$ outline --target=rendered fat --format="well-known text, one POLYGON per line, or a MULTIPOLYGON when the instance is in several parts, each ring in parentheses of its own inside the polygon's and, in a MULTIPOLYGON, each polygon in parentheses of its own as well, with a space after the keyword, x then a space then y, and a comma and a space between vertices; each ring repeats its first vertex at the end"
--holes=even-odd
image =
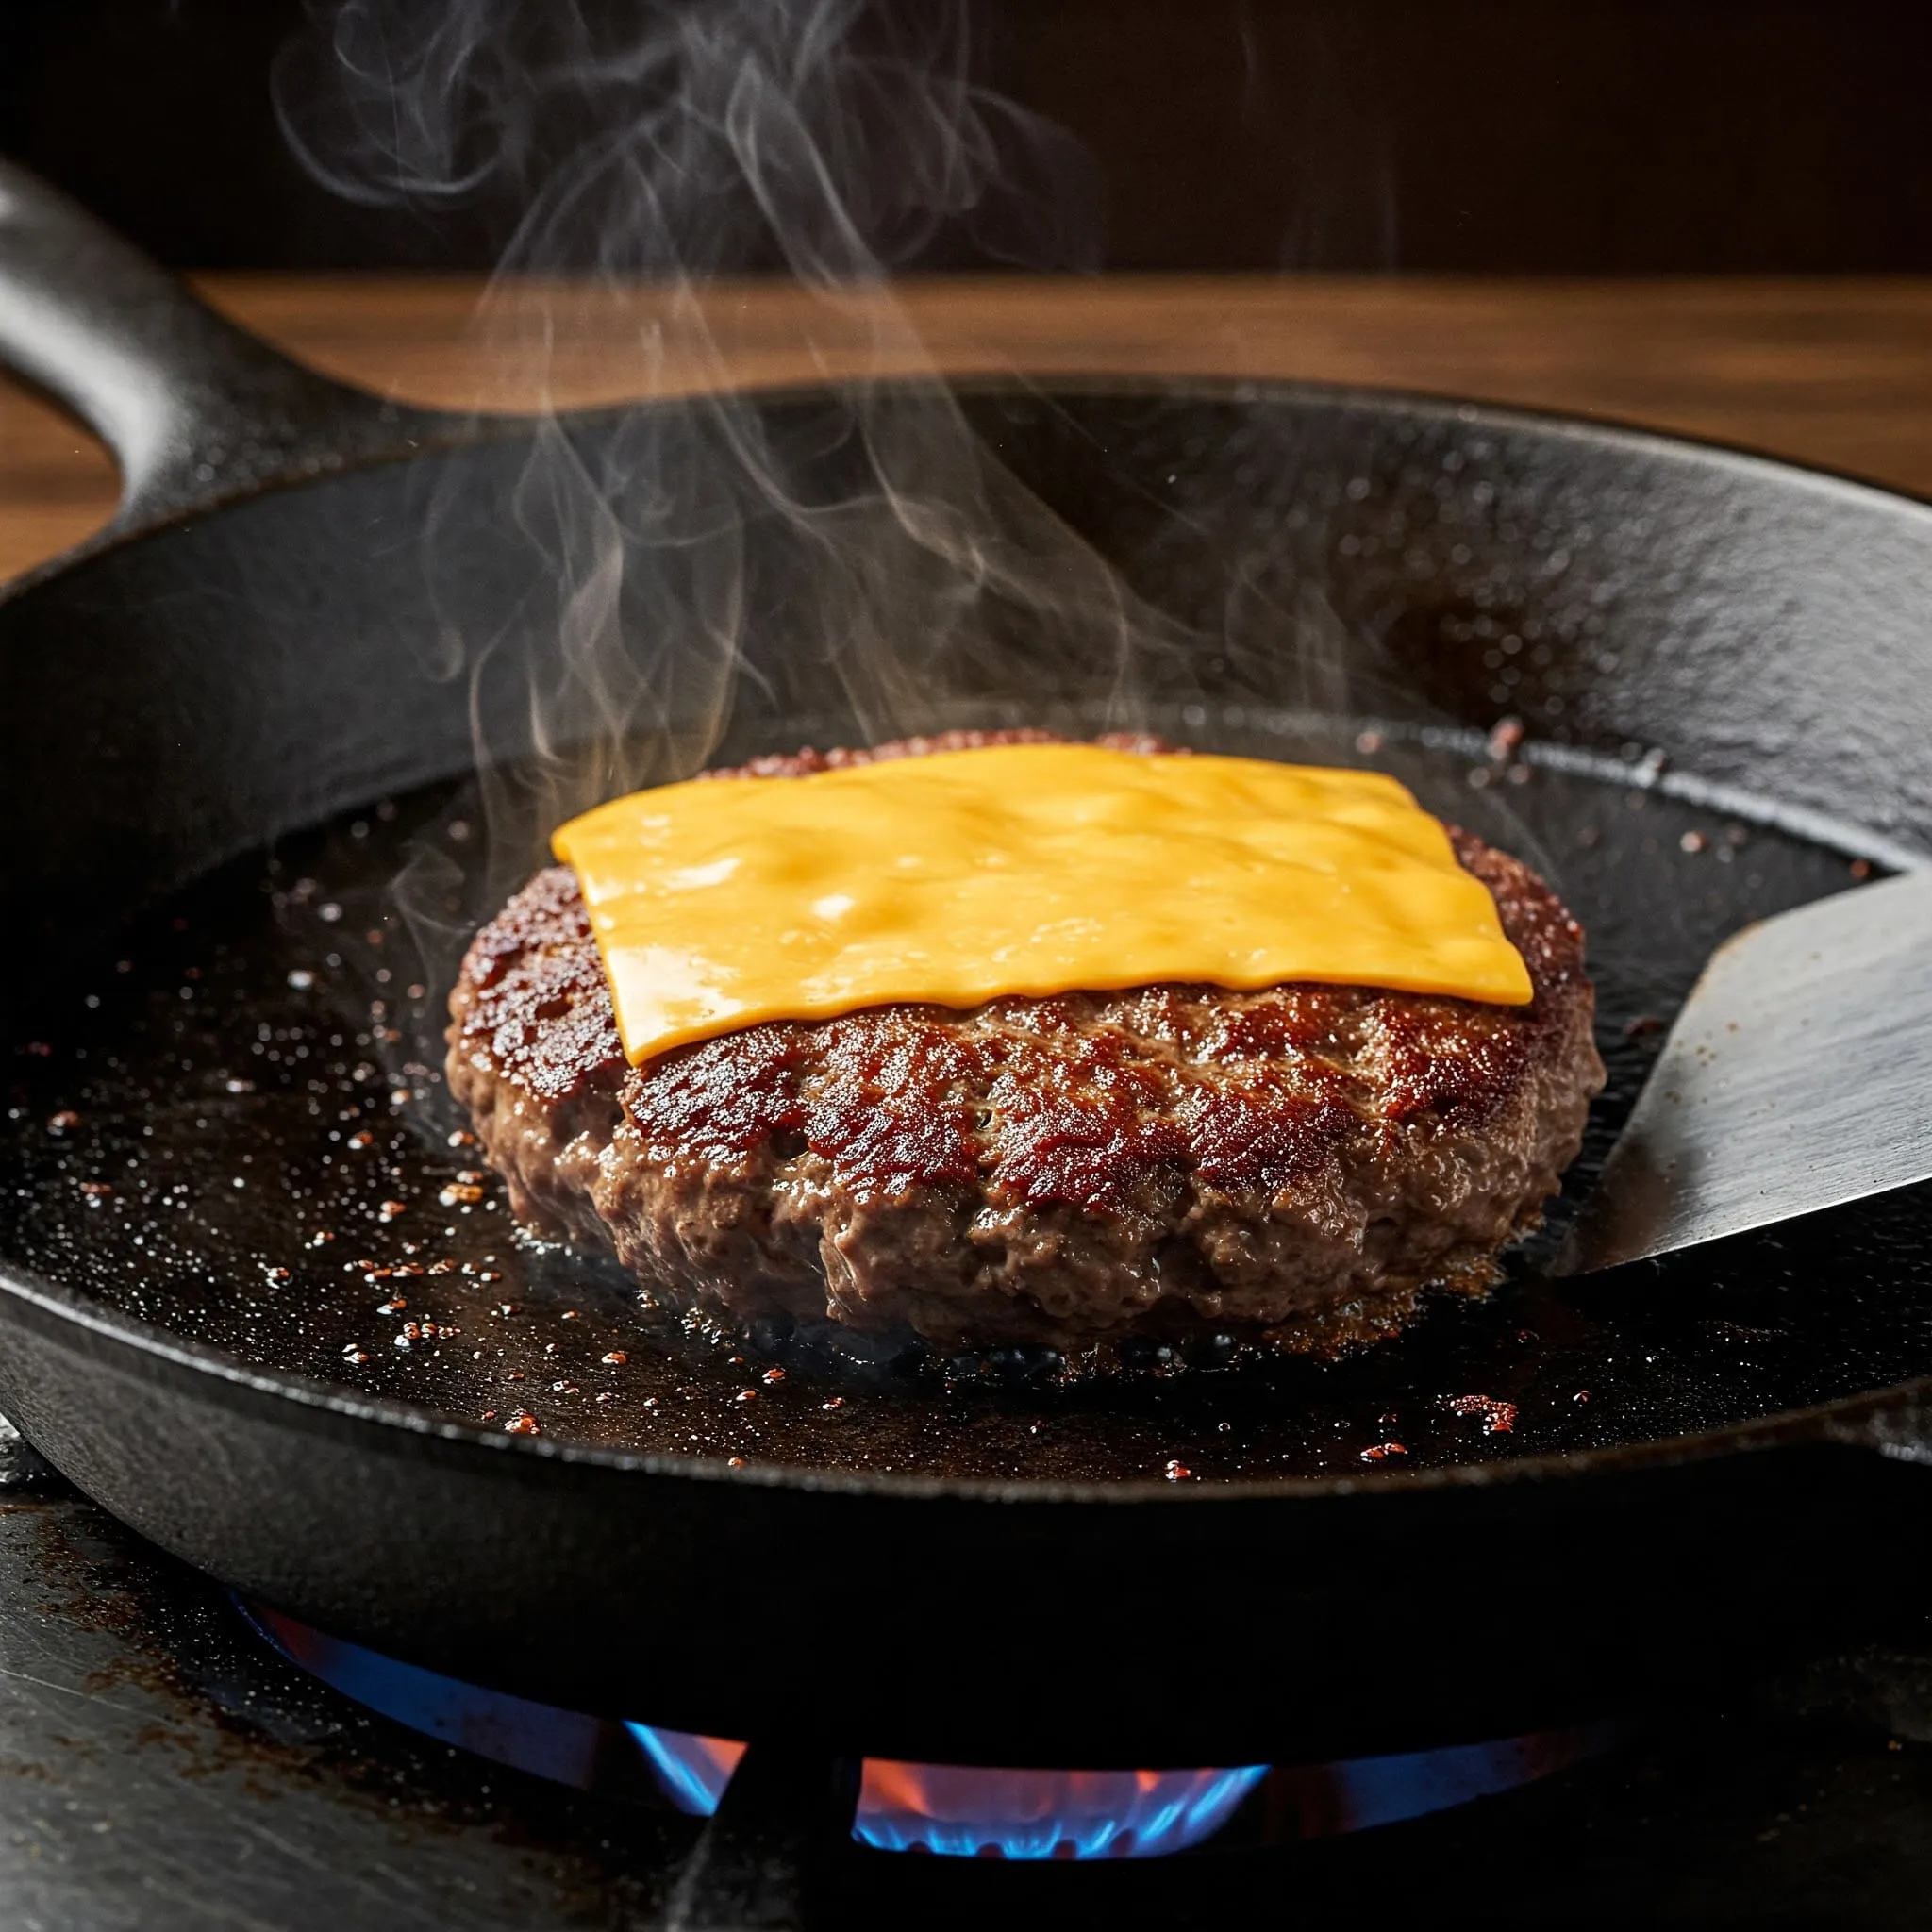
POLYGON ((577 876, 611 989, 620 1036, 631 1062, 765 1020, 823 1018, 894 1001, 968 1008, 994 997, 1192 981, 1248 991, 1292 980, 1343 983, 1520 1006, 1533 997, 1526 966, 1502 929, 1491 892, 1457 863, 1443 827, 1386 774, 1223 757, 1137 754, 1086 745, 1015 745, 897 759, 797 777, 693 780, 625 795, 563 824, 552 842, 577 876))

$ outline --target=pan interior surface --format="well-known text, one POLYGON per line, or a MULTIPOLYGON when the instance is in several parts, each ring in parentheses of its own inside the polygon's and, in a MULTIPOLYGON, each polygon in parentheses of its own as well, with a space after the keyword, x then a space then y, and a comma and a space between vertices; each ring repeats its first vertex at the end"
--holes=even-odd
POLYGON ((633 1282, 606 1257, 522 1237, 441 1087, 442 1005, 465 933, 494 909, 483 888, 485 829, 474 795, 453 784, 385 800, 225 869, 162 906, 82 977, 37 1039, 16 1043, 9 1083, 0 1244, 86 1303, 280 1372, 418 1406, 457 1421, 587 1445, 855 1472, 1066 1481, 1176 1477, 1234 1482, 1496 1460, 1671 1438, 1932 1374, 1932 1191, 1922 1188, 1599 1279, 1548 1281, 1540 1264, 1602 1160, 1669 1022, 1714 944, 1747 922, 1853 885, 1870 870, 1855 845, 1798 837, 1763 815, 1720 813, 1650 783, 1655 773, 1611 760, 1489 757, 1478 735, 1196 707, 1146 724, 1202 749, 1383 768, 1411 785, 1426 807, 1538 866, 1586 925, 1609 1084, 1563 1203, 1486 1300, 1436 1294, 1402 1337, 1335 1362, 1257 1357, 1214 1339, 1084 1381, 1058 1374, 1052 1357, 1012 1349, 944 1361, 825 1331, 722 1336, 640 1306, 633 1282))

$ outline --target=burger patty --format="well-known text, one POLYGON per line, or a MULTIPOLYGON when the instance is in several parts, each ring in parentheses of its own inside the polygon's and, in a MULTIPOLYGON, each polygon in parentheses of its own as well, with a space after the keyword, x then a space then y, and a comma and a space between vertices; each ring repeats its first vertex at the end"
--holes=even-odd
MULTIPOLYGON (((774 1315, 920 1338, 937 1349, 1037 1342, 1076 1353, 1115 1339, 1216 1329, 1322 1353, 1395 1333, 1430 1283, 1480 1291, 1501 1245, 1535 1220, 1578 1149, 1590 1099, 1603 1085, 1581 930, 1541 879, 1517 860, 1451 827, 1457 859, 1489 888, 1535 987, 1526 1008, 1309 982, 1241 992, 1195 983, 993 1000, 970 1010, 896 1003, 822 1021, 760 1023, 631 1067, 623 1055, 605 975, 573 873, 541 871, 474 940, 452 996, 448 1077, 521 1219, 540 1233, 607 1242, 656 1300, 741 1324, 774 1315)), ((719 776, 780 775, 1050 735, 964 732, 857 751, 769 758, 719 776)), ((1112 739, 1128 749, 1163 749, 1155 740, 1112 739)))

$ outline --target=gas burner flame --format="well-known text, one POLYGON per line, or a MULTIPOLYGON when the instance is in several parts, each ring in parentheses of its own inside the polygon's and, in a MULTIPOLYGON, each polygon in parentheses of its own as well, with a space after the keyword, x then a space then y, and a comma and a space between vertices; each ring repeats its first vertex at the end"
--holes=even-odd
MULTIPOLYGON (((1111 1771, 966 1767, 865 1758, 852 1834, 858 1842, 881 1851, 1024 1860, 1084 1860, 1160 1857, 1206 1845, 1244 1811, 1257 1817, 1263 1840, 1309 1839, 1396 1823, 1515 1789, 1592 1756, 1611 1740, 1598 1727, 1308 1766, 1111 1771)), ((634 1744, 661 1796, 689 1816, 715 1813, 747 1747, 741 1742, 632 1722, 616 1727, 592 1717, 467 1684, 330 1637, 263 1607, 243 1605, 243 1614, 278 1652, 334 1689, 398 1723, 494 1761, 587 1790, 608 1774, 612 1736, 634 1744)))
POLYGON ((1208 1770, 1100 1772, 965 1768, 867 1759, 853 1835, 876 1849, 1020 1859, 1150 1857, 1188 1849, 1213 1837, 1269 1773, 1266 1765, 1208 1770))
MULTIPOLYGON (((1214 1836, 1268 1774, 1268 1766, 1204 1770, 1097 1772, 948 1766, 865 1758, 852 1836, 875 1849, 1012 1859, 1146 1857, 1185 1850, 1214 1836)), ((708 1817, 717 1808, 744 1744, 633 1723, 629 1725, 672 1801, 688 1813, 708 1817)))

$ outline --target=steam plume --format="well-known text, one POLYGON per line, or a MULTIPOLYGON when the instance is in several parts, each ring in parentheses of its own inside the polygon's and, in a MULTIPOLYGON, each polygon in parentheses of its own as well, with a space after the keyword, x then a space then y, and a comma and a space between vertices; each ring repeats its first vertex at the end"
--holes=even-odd
MULTIPOLYGON (((1062 268, 1092 258, 1092 194, 1084 158, 1065 137, 974 84, 961 8, 875 6, 865 0, 642 0, 593 9, 571 0, 473 0, 397 7, 392 0, 325 0, 277 72, 288 137, 315 175, 350 198, 437 213, 461 206, 492 210, 508 231, 481 326, 526 369, 542 364, 574 302, 649 288, 653 301, 632 341, 632 389, 648 400, 672 368, 720 368, 702 297, 717 275, 776 267, 816 296, 800 325, 807 356, 865 373, 918 365, 918 343, 888 288, 894 266, 963 240, 983 254, 1062 268)), ((747 625, 780 625, 791 661, 812 666, 869 737, 929 726, 949 703, 1020 691, 1041 653, 1111 664, 1121 723, 1130 722, 1136 641, 1162 630, 1098 558, 990 457, 941 387, 860 374, 839 384, 803 448, 781 445, 761 410, 729 392, 674 408, 641 408, 589 439, 556 422, 538 437, 513 505, 521 540, 542 550, 556 603, 543 625, 519 610, 494 635, 444 629, 435 669, 481 688, 522 678, 538 761, 510 779, 480 741, 494 830, 524 845, 559 814, 614 791, 691 771, 713 749, 743 671, 747 625), (756 570, 745 547, 753 525, 763 555, 789 554, 791 568, 756 570)), ((430 510, 430 571, 439 560, 438 506, 430 510)))
MULTIPOLYGON (((635 317, 625 351, 634 407, 587 419, 550 414, 499 505, 515 589, 494 606, 477 599, 474 493, 439 493, 424 506, 425 566, 444 621, 419 643, 431 675, 466 684, 489 841, 480 869, 430 846, 392 888, 435 982, 447 983, 470 929, 539 862, 556 823, 607 796, 700 770, 730 731, 732 751, 881 739, 960 724, 1076 722, 1085 730, 1141 728, 1197 691, 1196 664, 1225 692, 1248 682, 1276 701, 1341 709, 1343 643, 1317 591, 1283 611, 1250 570, 1236 570, 1219 637, 1186 637, 995 459, 943 384, 902 375, 924 366, 915 331, 891 294, 894 269, 965 250, 1038 268, 1083 267, 1096 259, 1097 200, 1088 161, 1067 137, 976 84, 961 0, 312 0, 311 25, 279 64, 276 94, 287 136, 310 170, 342 195, 439 220, 488 218, 501 230, 501 262, 477 326, 529 387, 586 302, 635 317), (780 273, 802 289, 799 350, 840 375, 803 411, 775 411, 728 389, 705 297, 721 276, 780 273), (715 378, 697 400, 662 401, 693 367, 715 378), (746 742, 741 721, 763 706, 765 742, 746 742)), ((420 1018, 427 1060, 439 1023, 434 993, 420 1018)))
MULTIPOLYGON (((1089 162, 1067 136, 976 84, 963 0, 311 0, 310 26, 278 64, 275 98, 289 140, 313 174, 350 200, 494 228, 501 258, 476 326, 526 395, 589 305, 629 319, 625 370, 604 373, 639 401, 588 417, 550 412, 491 505, 510 566, 479 595, 475 481, 433 484, 421 512, 425 567, 441 621, 417 642, 429 674, 466 688, 489 841, 481 868, 428 845, 392 889, 435 982, 448 983, 470 931, 539 862, 558 821, 608 796, 698 771, 728 737, 733 753, 892 737, 958 724, 1068 723, 1089 731, 1159 727, 1207 695, 1336 720, 1379 695, 1375 641, 1336 618, 1322 572, 1287 569, 1320 535, 1271 537, 1225 565, 1212 635, 1194 635, 1146 604, 993 455, 925 360, 891 280, 904 266, 969 257, 1062 271, 1096 262, 1098 198, 1089 162), (730 389, 707 297, 722 279, 780 275, 800 290, 797 352, 830 372, 808 405, 781 409, 730 389)), ((441 1023, 435 995, 416 1017, 427 1063, 441 1023)))

